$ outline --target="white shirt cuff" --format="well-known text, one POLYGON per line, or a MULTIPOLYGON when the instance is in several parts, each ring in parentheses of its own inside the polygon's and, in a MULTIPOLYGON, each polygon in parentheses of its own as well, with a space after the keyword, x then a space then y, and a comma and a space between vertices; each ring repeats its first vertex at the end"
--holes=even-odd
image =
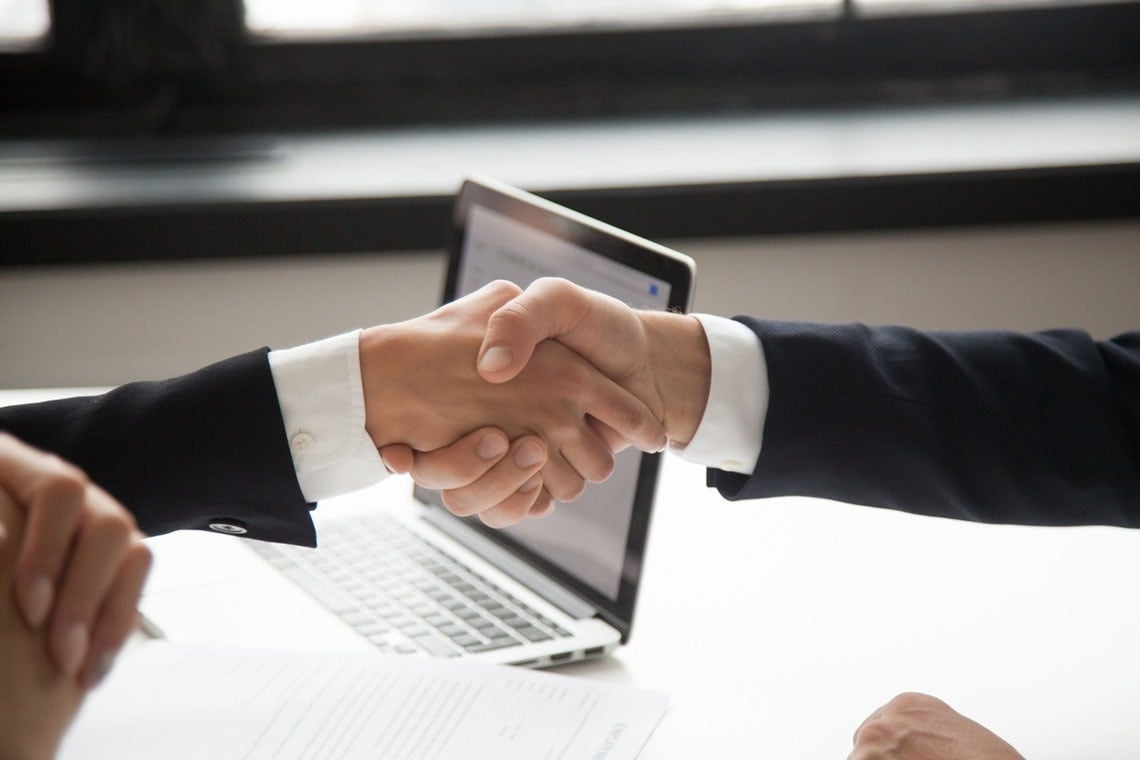
POLYGON ((268 358, 281 409, 287 437, 301 491, 307 501, 315 502, 367 487, 381 481, 388 473, 365 427, 365 403, 360 370, 359 347, 359 331, 358 330, 294 348, 270 351, 268 358))
POLYGON ((749 474, 754 470, 760 452, 769 394, 768 378, 762 345, 757 335, 742 323, 726 318, 701 314, 695 314, 703 327, 709 344, 711 357, 711 379, 708 399, 703 417, 691 441, 685 447, 673 446, 672 450, 684 459, 710 467, 736 473, 749 474))

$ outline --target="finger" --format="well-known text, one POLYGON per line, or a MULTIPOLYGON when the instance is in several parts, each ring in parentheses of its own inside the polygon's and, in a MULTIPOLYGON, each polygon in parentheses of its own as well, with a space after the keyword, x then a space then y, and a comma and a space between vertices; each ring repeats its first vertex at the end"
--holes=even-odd
POLYGON ((565 503, 571 502, 577 499, 585 489, 585 478, 559 453, 554 455, 548 455, 547 463, 541 469, 544 485, 555 500, 565 503))
POLYGON ((82 522, 58 592, 58 600, 52 615, 48 650, 63 673, 74 677, 88 656, 95 615, 106 597, 128 548, 138 533, 133 524, 113 500, 99 489, 91 485, 87 491, 89 508, 82 522))
POLYGON ((138 621, 137 606, 152 563, 152 553, 142 542, 141 535, 129 548, 120 566, 109 593, 97 615, 91 637, 90 653, 81 671, 80 683, 86 688, 92 688, 102 681, 110 670, 117 655, 132 632, 136 629, 138 621))
POLYGON ((532 518, 540 518, 545 517, 552 513, 555 509, 555 503, 552 496, 544 486, 540 491, 539 495, 535 502, 527 513, 527 517, 532 518))
POLYGON ((480 513, 479 516, 483 523, 490 527, 498 529, 510 526, 524 519, 529 513, 531 508, 542 491, 543 482, 540 475, 535 474, 525 485, 501 503, 480 513))
MULTIPOLYGON (((655 452, 663 449, 668 442, 664 426, 651 411, 647 405, 635 396, 609 380, 597 374, 595 380, 586 387, 593 390, 588 399, 585 408, 588 413, 634 446, 643 451, 655 452)), ((612 452, 614 446, 610 443, 606 443, 612 452)))
POLYGON ((877 709, 863 721, 854 733, 852 741, 854 745, 858 745, 860 741, 860 737, 867 725, 876 722, 885 712, 887 706, 883 705, 877 709))
POLYGON ((597 435, 601 437, 615 454, 627 449, 631 445, 629 440, 619 433, 595 418, 591 416, 587 416, 587 422, 597 435))
POLYGON ((22 610, 29 624, 38 629, 47 619, 55 601, 63 570, 78 525, 82 517, 85 487, 77 478, 46 476, 40 485, 36 486, 33 498, 29 504, 25 537, 20 553, 17 575, 17 586, 22 610))
POLYGON ((25 514, 25 537, 19 550, 16 574, 16 594, 21 611, 30 626, 37 628, 43 624, 51 611, 60 574, 69 551, 76 525, 81 515, 87 479, 81 470, 53 456, 33 448, 6 434, 0 434, 0 486, 8 491, 17 505, 25 514))
POLYGON ((569 465, 587 482, 603 482, 612 474, 615 464, 613 452, 608 442, 595 432, 591 425, 583 425, 577 435, 565 443, 560 453, 569 465))
MULTIPOLYGON (((6 574, 6 570, 9 562, 10 543, 9 530, 4 522, 0 519, 0 577, 6 574)), ((10 498, 7 493, 0 489, 0 500, 6 504, 10 503, 10 498)), ((0 511, 0 517, 3 517, 2 511, 0 511)))
POLYGON ((532 479, 547 460, 547 449, 541 438, 534 436, 524 436, 512 443, 509 455, 503 458, 475 481, 454 489, 445 490, 442 495, 446 507, 457 516, 468 516, 481 512, 507 501, 516 492, 522 491, 527 494, 527 508, 535 501, 537 495, 533 491, 542 485, 542 480, 532 483, 532 479))
POLYGON ((490 427, 474 431, 450 446, 430 452, 413 451, 412 464, 406 470, 419 485, 433 489, 455 489, 465 487, 477 482, 493 467, 505 457, 510 447, 510 443, 505 433, 496 428, 490 427))
POLYGON ((407 474, 415 464, 414 458, 415 452, 411 447, 404 444, 390 444, 379 449, 380 456, 386 468, 393 474, 407 474))
POLYGON ((10 436, 0 436, 0 485, 9 491, 26 516, 25 535, 17 563, 16 576, 16 595, 24 617, 32 628, 39 628, 47 619, 55 600, 59 579, 81 514, 88 481, 82 471, 59 458, 29 447, 10 436))
POLYGON ((489 382, 502 383, 513 378, 525 367, 537 345, 547 338, 562 338, 570 335, 589 313, 589 301, 570 282, 554 278, 541 278, 533 283, 521 294, 496 310, 489 319, 486 333, 478 354, 477 365, 480 375, 489 382))

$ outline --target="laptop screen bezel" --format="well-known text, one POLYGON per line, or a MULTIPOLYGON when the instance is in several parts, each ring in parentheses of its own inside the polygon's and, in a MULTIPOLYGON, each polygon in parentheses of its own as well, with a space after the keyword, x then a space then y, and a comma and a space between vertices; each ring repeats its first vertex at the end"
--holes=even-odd
MULTIPOLYGON (((691 303, 696 266, 688 257, 664 247, 512 187, 482 178, 464 180, 455 201, 448 250, 448 265, 442 301, 446 303, 454 299, 461 268, 469 216, 473 207, 483 207, 669 283, 670 287, 668 308, 672 311, 685 312, 691 303)), ((662 454, 642 453, 617 597, 612 599, 500 531, 485 526, 476 518, 460 518, 446 511, 437 493, 416 487, 417 497, 447 515, 448 519, 460 521, 508 552, 586 600, 596 607, 600 616, 620 631, 623 644, 630 635, 662 454)), ((562 508, 573 509, 573 503, 562 508)))

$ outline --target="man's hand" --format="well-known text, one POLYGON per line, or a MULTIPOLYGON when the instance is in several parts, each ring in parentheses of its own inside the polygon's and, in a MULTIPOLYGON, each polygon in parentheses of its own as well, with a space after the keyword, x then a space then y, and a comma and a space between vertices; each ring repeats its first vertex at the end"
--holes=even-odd
POLYGON ((420 486, 440 490, 445 506, 457 516, 477 515, 490 527, 505 527, 527 516, 543 516, 553 509, 553 498, 544 487, 540 470, 546 461, 546 447, 541 438, 527 435, 510 443, 502 430, 485 428, 476 431, 446 448, 430 452, 418 452, 402 444, 387 445, 380 452, 386 466, 394 473, 409 473, 420 486), (467 487, 477 482, 478 488, 467 487))
MULTIPOLYGON (((501 306, 490 316, 478 360, 479 375, 496 384, 513 380, 532 360, 547 339, 554 339, 583 357, 610 378, 642 400, 664 424, 669 441, 686 444, 697 430, 707 400, 711 373, 711 360, 703 329, 695 318, 671 313, 633 310, 613 297, 584 289, 560 278, 542 278, 531 284, 525 292, 501 306)), ((643 451, 659 450, 614 430, 643 451)))
MULTIPOLYGON (((361 366, 366 399, 381 399, 375 403, 366 403, 366 426, 378 449, 397 442, 418 451, 434 451, 483 426, 496 425, 512 439, 532 434, 544 439, 548 460, 542 470, 542 485, 556 498, 565 502, 577 497, 587 481, 603 481, 614 468, 610 441, 620 437, 646 449, 659 450, 665 443, 664 430, 650 406, 599 372, 575 352, 555 342, 547 342, 530 351, 526 368, 507 381, 487 384, 477 373, 474 366, 491 314, 521 292, 516 286, 498 281, 431 314, 407 322, 368 329, 361 336, 361 366)), ((501 503, 497 501, 471 500, 472 504, 501 503)), ((502 480, 494 487, 501 492, 502 480)))
POLYGON ((30 628, 17 608, 14 579, 17 558, 24 540, 24 513, 5 490, 0 489, 0 757, 13 760, 50 760, 54 755, 64 732, 80 706, 84 692, 75 679, 63 674, 48 657, 43 631, 30 628))
POLYGON ((63 674, 86 688, 101 680, 137 622, 136 606, 152 559, 131 514, 103 490, 91 483, 79 469, 51 455, 28 446, 9 435, 0 433, 0 488, 20 515, 25 527, 16 562, 15 595, 27 626, 34 631, 43 630, 49 655, 63 674))
POLYGON ((936 698, 916 693, 903 693, 868 717, 855 733, 854 748, 848 760, 1023 760, 1022 756, 1009 744, 979 724, 961 715, 936 698))

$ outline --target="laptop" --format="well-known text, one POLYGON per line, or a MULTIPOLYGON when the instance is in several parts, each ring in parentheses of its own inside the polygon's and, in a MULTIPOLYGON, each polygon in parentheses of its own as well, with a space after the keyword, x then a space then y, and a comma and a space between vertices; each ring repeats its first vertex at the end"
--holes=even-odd
MULTIPOLYGON (((538 667, 602 656, 628 640, 631 632, 661 455, 628 450, 617 455, 615 473, 604 483, 588 485, 582 497, 544 517, 499 530, 448 513, 437 494, 395 477, 358 493, 321 503, 313 513, 320 547, 312 549, 188 531, 150 539, 157 560, 140 608, 149 633, 174 640, 281 648, 374 651, 470 659, 538 667)), ((560 276, 611 295, 637 308, 684 311, 690 306, 695 276, 694 261, 683 255, 494 180, 473 177, 462 184, 454 204, 444 302, 460 297, 500 278, 525 286, 541 276, 560 276)))

